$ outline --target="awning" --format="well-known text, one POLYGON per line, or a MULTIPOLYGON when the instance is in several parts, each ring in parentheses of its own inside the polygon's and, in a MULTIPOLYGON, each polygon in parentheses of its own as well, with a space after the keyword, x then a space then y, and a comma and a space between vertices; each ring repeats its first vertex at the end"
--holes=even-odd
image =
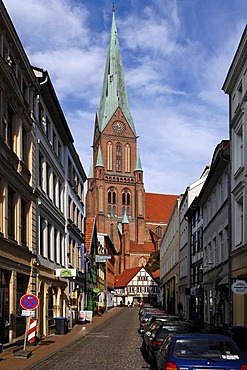
POLYGON ((229 278, 230 277, 226 276, 224 277, 219 281, 218 285, 228 285, 229 281, 229 278))

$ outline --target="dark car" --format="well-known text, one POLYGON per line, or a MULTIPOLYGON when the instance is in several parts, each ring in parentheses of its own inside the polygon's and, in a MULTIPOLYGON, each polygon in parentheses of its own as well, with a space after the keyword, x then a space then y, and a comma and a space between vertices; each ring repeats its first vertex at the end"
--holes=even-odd
POLYGON ((149 346, 148 355, 148 361, 153 365, 156 361, 156 355, 162 344, 167 335, 171 333, 191 333, 200 332, 201 330, 195 325, 186 321, 177 321, 179 322, 173 321, 175 322, 167 322, 161 325, 160 325, 158 329, 153 337, 149 346))
POLYGON ((247 361, 234 341, 229 337, 216 334, 206 334, 202 333, 196 334, 183 333, 181 334, 171 334, 167 336, 157 354, 156 365, 158 370, 184 369, 188 370, 197 369, 201 369, 205 370, 209 369, 220 370, 247 370, 247 361))
POLYGON ((165 322, 170 321, 179 321, 180 317, 179 315, 170 315, 160 312, 158 313, 156 313, 150 317, 144 326, 142 331, 141 332, 143 335, 148 331, 150 327, 154 322, 158 320, 161 321, 165 322))
POLYGON ((160 320, 157 319, 152 325, 150 325, 149 329, 145 332, 143 336, 142 349, 144 356, 147 356, 149 349, 150 344, 156 333, 159 327, 164 324, 164 321, 160 320))
POLYGON ((143 331, 144 325, 147 323, 148 319, 154 315, 163 314, 164 316, 164 312, 159 310, 149 310, 144 313, 143 314, 140 319, 140 326, 138 331, 140 335, 141 333, 142 335, 143 331))

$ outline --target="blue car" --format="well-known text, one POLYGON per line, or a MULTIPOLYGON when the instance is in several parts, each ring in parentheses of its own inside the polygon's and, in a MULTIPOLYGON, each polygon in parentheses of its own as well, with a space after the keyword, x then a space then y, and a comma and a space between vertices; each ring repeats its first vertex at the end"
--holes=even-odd
POLYGON ((206 334, 202 333, 196 334, 184 333, 186 334, 169 334, 164 341, 157 354, 156 359, 156 365, 158 370, 223 370, 247 370, 247 360, 235 343, 230 337, 214 334, 206 334))

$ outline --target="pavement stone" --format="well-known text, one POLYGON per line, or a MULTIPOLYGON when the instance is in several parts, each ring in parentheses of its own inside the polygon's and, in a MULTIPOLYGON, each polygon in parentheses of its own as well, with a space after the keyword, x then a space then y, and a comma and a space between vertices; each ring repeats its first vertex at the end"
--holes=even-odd
POLYGON ((33 368, 31 367, 65 347, 69 344, 76 341, 80 339, 88 334, 102 323, 108 320, 114 315, 121 310, 121 307, 114 307, 106 312, 101 316, 95 316, 92 323, 80 324, 75 325, 67 334, 63 335, 51 335, 46 337, 41 340, 35 345, 27 345, 25 350, 31 352, 28 356, 24 356, 20 358, 15 357, 16 351, 23 351, 23 346, 15 346, 5 349, 0 355, 0 370, 27 370, 33 368))

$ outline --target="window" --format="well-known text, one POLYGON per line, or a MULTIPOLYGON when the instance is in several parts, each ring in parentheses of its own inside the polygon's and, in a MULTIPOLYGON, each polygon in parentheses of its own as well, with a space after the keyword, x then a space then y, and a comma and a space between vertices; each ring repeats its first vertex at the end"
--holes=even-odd
POLYGON ((57 259, 57 245, 58 235, 58 231, 56 228, 54 231, 54 261, 57 262, 58 262, 57 259))
POLYGON ((40 220, 39 225, 39 253, 42 257, 44 254, 44 240, 45 224, 45 219, 41 216, 40 215, 39 222, 40 220))
MULTIPOLYGON (((43 125, 44 123, 44 109, 41 103, 42 102, 39 102, 38 107, 38 117, 40 125, 43 125)), ((45 130, 45 127, 42 126, 44 130, 45 130)))
POLYGON ((131 160, 130 162, 131 154, 131 149, 129 144, 128 143, 125 147, 125 172, 130 172, 130 164, 131 160))
POLYGON ((242 122, 241 125, 238 129, 234 134, 233 139, 234 157, 233 159, 234 163, 233 162, 234 168, 234 172, 236 173, 243 165, 243 139, 242 122))
POLYGON ((122 168, 122 158, 121 153, 122 147, 121 149, 121 144, 118 143, 116 146, 116 170, 117 172, 121 172, 122 168))
POLYGON ((240 196, 235 202, 235 246, 237 246, 241 244, 243 240, 243 196, 240 196))
POLYGON ((57 149, 57 139, 55 131, 53 129, 53 140, 52 145, 53 143, 53 149, 55 153, 57 149))
POLYGON ((123 193, 122 194, 122 214, 123 216, 126 211, 127 216, 130 216, 131 213, 130 194, 128 189, 124 189, 123 193))
POLYGON ((52 226, 50 222, 48 222, 48 228, 47 232, 48 230, 47 241, 47 256, 50 261, 51 259, 51 238, 52 226))
POLYGON ((237 89, 237 104, 241 104, 243 92, 242 94, 242 81, 241 81, 237 89))
POLYGON ((23 126, 22 128, 22 132, 21 143, 21 158, 24 163, 28 164, 28 135, 26 130, 23 126))
POLYGON ((15 230, 15 222, 14 211, 15 213, 14 204, 14 193, 9 187, 8 192, 8 236, 12 238, 16 237, 15 236, 14 232, 15 230))
POLYGON ((43 165, 44 159, 43 155, 39 152, 39 161, 38 176, 38 183, 40 188, 43 189, 43 165))
POLYGON ((21 243, 25 245, 27 245, 27 204, 22 198, 21 200, 21 243))
POLYGON ((113 167, 112 169, 112 155, 113 147, 111 142, 108 142, 107 145, 107 170, 112 171, 113 167))
POLYGON ((116 193, 114 189, 115 188, 110 188, 108 192, 108 214, 110 215, 114 215, 115 217, 116 213, 116 193))
POLYGON ((13 119, 13 114, 7 101, 5 97, 3 95, 2 100, 2 130, 1 134, 4 140, 8 146, 12 149, 13 149, 13 135, 12 131, 13 119))
POLYGON ((47 162, 46 164, 46 193, 48 196, 49 198, 50 196, 50 182, 51 168, 47 162))
POLYGON ((50 141, 50 133, 51 127, 50 129, 51 126, 50 121, 47 115, 46 118, 46 136, 49 141, 50 141))

